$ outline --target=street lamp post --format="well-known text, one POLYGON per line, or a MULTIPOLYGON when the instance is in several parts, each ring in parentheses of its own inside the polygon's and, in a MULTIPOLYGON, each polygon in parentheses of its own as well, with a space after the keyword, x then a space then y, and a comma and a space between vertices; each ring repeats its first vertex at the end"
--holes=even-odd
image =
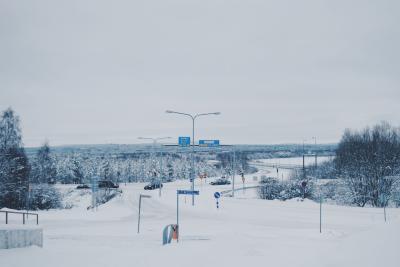
MULTIPOLYGON (((170 110, 167 110, 166 113, 171 114, 177 114, 187 116, 191 118, 192 120, 192 144, 191 167, 191 180, 192 184, 191 189, 193 192, 194 188, 194 181, 195 177, 194 164, 194 158, 195 134, 195 119, 201 116, 214 115, 219 115, 222 113, 218 112, 205 113, 195 114, 193 115, 188 113, 178 112, 170 110)), ((194 206, 194 195, 192 195, 192 206, 194 206)))
MULTIPOLYGON (((151 140, 153 143, 152 148, 153 146, 153 157, 150 158, 156 157, 155 156, 155 147, 157 143, 157 141, 161 140, 170 139, 172 138, 170 137, 161 137, 157 138, 143 137, 138 137, 138 139, 143 140, 151 140)), ((159 195, 161 198, 161 177, 159 177, 159 195)), ((162 175, 162 173, 159 174, 162 175)), ((162 161, 162 156, 161 159, 162 161)), ((152 166, 153 168, 153 163, 152 166)))
POLYGON ((303 178, 304 180, 306 175, 305 174, 305 142, 308 140, 304 139, 303 140, 303 150, 302 155, 303 153, 302 158, 303 163, 302 165, 303 169, 302 167, 303 171, 303 178))

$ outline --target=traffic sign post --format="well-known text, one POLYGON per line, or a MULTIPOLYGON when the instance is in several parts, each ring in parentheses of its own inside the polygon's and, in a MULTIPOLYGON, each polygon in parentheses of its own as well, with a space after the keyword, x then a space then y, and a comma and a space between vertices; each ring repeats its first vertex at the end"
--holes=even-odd
POLYGON ((219 199, 221 195, 219 192, 215 192, 214 194, 215 200, 216 198, 216 204, 218 210, 219 208, 219 199))
MULTIPOLYGON (((199 195, 199 191, 191 190, 177 190, 177 205, 176 220, 177 220, 176 224, 179 228, 179 195, 190 195, 194 196, 195 195, 199 195)), ((179 239, 180 238, 177 238, 177 242, 179 239)))
POLYGON ((245 179, 243 171, 241 172, 242 182, 243 187, 242 188, 244 194, 245 188, 245 179))
POLYGON ((306 191, 307 181, 302 181, 301 185, 303 193, 303 201, 305 199, 305 195, 306 191))

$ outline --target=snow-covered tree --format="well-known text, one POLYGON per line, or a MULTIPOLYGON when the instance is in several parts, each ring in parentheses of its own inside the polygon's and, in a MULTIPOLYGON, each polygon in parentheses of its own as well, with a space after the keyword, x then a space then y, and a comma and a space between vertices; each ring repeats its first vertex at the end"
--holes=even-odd
POLYGON ((386 178, 399 174, 400 160, 400 133, 399 129, 395 128, 384 122, 371 128, 367 128, 360 132, 353 132, 347 129, 339 144, 335 161, 340 176, 345 179, 352 194, 353 202, 359 206, 363 206, 368 202, 375 206, 380 206, 385 205, 392 191, 392 187, 395 180, 386 178))
POLYGON ((33 210, 42 209, 59 208, 61 205, 61 197, 58 191, 53 185, 56 181, 57 171, 54 159, 51 154, 50 146, 46 142, 38 151, 32 165, 32 175, 31 182, 34 183, 30 185, 30 191, 28 203, 28 208, 33 210))
POLYGON ((56 181, 57 171, 54 160, 51 154, 50 148, 48 143, 46 142, 38 151, 35 159, 32 164, 32 177, 31 182, 36 183, 43 183, 54 184, 56 181))
POLYGON ((15 115, 13 110, 9 108, 2 113, 0 120, 0 208, 5 207, 17 209, 21 209, 25 207, 28 193, 28 182, 30 170, 29 163, 22 144, 22 136, 19 124, 19 117, 15 115))

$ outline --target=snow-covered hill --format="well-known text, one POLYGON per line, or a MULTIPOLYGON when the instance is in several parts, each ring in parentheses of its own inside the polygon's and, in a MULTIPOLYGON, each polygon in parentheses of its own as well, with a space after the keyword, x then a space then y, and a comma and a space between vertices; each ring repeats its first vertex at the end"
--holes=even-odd
MULTIPOLYGON (((165 225, 176 222, 176 189, 189 189, 190 185, 188 181, 179 181, 165 184, 160 198, 158 190, 150 191, 143 190, 144 184, 121 184, 123 194, 100 206, 98 211, 89 211, 80 206, 65 210, 40 211, 41 225, 44 229, 44 248, 35 247, 0 251, 0 266, 38 266, 42 267, 117 266, 257 266, 261 265, 274 266, 378 266, 381 261, 387 266, 399 266, 399 258, 396 252, 400 237, 400 210, 388 209, 388 223, 384 222, 382 209, 368 208, 357 208, 323 205, 323 233, 319 234, 319 204, 309 201, 270 201, 255 199, 254 189, 236 193, 235 198, 225 197, 221 198, 219 211, 212 196, 215 191, 229 190, 231 186, 212 186, 196 179, 196 188, 200 190, 200 196, 196 197, 195 206, 192 206, 190 197, 180 196, 180 242, 165 246, 161 246, 162 230, 165 225), (151 199, 143 199, 142 208, 141 233, 137 234, 138 199, 140 193, 152 195, 151 199)), ((89 196, 84 193, 84 199, 89 196)))

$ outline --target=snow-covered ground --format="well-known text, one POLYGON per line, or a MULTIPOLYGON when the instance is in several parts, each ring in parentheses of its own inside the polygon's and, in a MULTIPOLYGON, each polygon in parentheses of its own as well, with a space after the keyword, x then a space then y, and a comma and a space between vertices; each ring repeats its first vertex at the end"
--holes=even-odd
POLYGON ((319 204, 308 201, 269 201, 256 199, 254 189, 249 189, 244 192, 236 192, 235 198, 223 197, 220 202, 220 210, 216 209, 213 193, 231 188, 231 186, 211 186, 196 179, 196 187, 200 192, 193 208, 190 197, 180 196, 180 242, 162 247, 162 231, 164 226, 176 222, 176 189, 187 189, 191 186, 188 181, 179 181, 165 184, 160 198, 157 191, 143 191, 144 184, 121 184, 122 195, 99 207, 97 212, 89 211, 85 208, 90 205, 90 198, 84 196, 78 205, 72 209, 44 211, 40 212, 40 224, 44 230, 44 248, 33 247, 7 250, 0 250, 0 267, 11 267, 96 266, 200 266, 326 266, 400 266, 400 257, 398 253, 398 245, 400 241, 400 210, 388 208, 388 223, 384 222, 383 209, 346 207, 329 205, 323 205, 323 233, 319 234, 319 204), (153 198, 143 199, 142 208, 141 234, 137 234, 138 199, 140 193, 150 194, 153 198))

